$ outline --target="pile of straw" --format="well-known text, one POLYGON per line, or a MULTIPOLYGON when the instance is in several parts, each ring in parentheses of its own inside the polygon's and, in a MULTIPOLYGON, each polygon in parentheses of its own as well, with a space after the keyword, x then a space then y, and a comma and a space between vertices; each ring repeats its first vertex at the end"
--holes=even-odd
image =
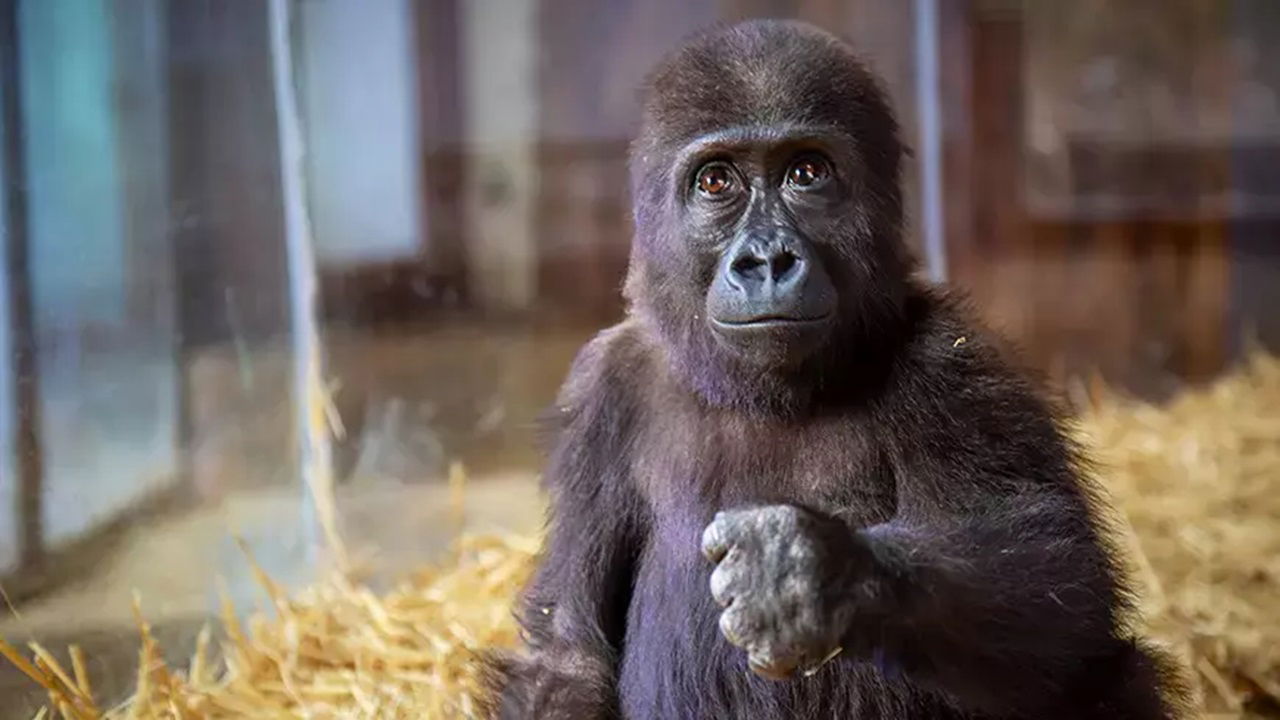
MULTIPOLYGON (((474 651, 513 643, 518 635, 510 614, 514 593, 527 578, 539 540, 532 537, 465 537, 442 567, 422 572, 383 597, 342 576, 289 598, 264 574, 258 573, 274 612, 256 614, 244 628, 229 605, 222 614, 226 638, 219 662, 209 660, 207 632, 187 670, 165 667, 141 614, 142 646, 136 697, 121 707, 105 712, 95 704, 81 654, 73 650, 70 673, 36 645, 32 662, 5 644, 0 651, 50 692, 50 711, 66 718, 472 718, 478 685, 474 651)), ((1181 650, 1200 685, 1203 709, 1223 718, 1276 713, 1280 699, 1280 359, 1255 355, 1237 372, 1207 388, 1188 392, 1161 409, 1107 395, 1083 419, 1081 432, 1097 452, 1108 489, 1131 534, 1132 553, 1144 591, 1146 622, 1154 635, 1181 650)))
POLYGON ((218 662, 211 662, 209 627, 200 634, 194 655, 185 671, 165 666, 146 621, 137 613, 142 638, 136 693, 127 703, 106 711, 96 704, 81 652, 71 648, 72 668, 68 673, 46 649, 34 644, 32 662, 0 640, 0 652, 49 692, 49 707, 67 719, 138 720, 196 718, 358 718, 377 719, 474 718, 480 681, 475 655, 488 648, 514 645, 518 632, 511 615, 514 590, 525 583, 538 547, 538 538, 462 537, 441 567, 420 571, 381 597, 340 574, 290 598, 255 565, 256 575, 270 602, 271 611, 255 613, 244 626, 224 594, 221 622, 225 637, 218 662))
POLYGON ((1234 718, 1247 711, 1267 717, 1280 717, 1280 358, 1255 353, 1234 373, 1204 389, 1186 392, 1162 407, 1125 401, 1105 392, 1081 425, 1082 434, 1100 463, 1099 471, 1121 517, 1127 519, 1131 552, 1143 594, 1143 613, 1151 634, 1185 653, 1200 688, 1205 710, 1234 718))

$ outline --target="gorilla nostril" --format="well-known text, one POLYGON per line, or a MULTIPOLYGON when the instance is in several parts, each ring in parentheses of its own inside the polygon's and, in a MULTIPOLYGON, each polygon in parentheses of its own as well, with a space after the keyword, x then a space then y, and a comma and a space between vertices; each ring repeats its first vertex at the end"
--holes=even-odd
POLYGON ((735 260, 731 267, 733 273, 741 277, 760 280, 764 277, 762 269, 766 261, 752 255, 748 255, 735 260))
POLYGON ((790 252, 784 252, 775 257, 771 263, 771 271, 773 280, 779 280, 787 276, 790 272, 798 263, 798 258, 790 252))

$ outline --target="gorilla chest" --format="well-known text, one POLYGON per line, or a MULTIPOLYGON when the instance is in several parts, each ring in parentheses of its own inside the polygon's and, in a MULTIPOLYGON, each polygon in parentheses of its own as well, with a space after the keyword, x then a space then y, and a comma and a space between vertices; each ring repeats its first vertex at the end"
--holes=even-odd
POLYGON ((879 459, 884 455, 855 427, 816 426, 807 428, 723 427, 700 432, 670 424, 648 437, 633 470, 651 508, 651 533, 639 559, 629 608, 620 686, 625 717, 719 718, 748 716, 764 718, 838 716, 859 718, 870 686, 860 679, 867 671, 849 659, 833 664, 830 670, 798 683, 777 683, 761 679, 747 671, 745 655, 722 638, 717 623, 719 612, 708 589, 711 565, 700 553, 701 533, 717 511, 735 507, 782 503, 800 504, 846 518, 857 527, 890 519, 895 508, 893 480, 879 459))
POLYGON ((896 487, 884 447, 865 422, 847 417, 792 425, 736 418, 674 418, 654 423, 645 434, 632 465, 633 477, 652 508, 655 525, 694 523, 699 531, 718 510, 754 505, 786 503, 800 504, 845 518, 856 526, 874 524, 891 518, 896 508, 896 487))

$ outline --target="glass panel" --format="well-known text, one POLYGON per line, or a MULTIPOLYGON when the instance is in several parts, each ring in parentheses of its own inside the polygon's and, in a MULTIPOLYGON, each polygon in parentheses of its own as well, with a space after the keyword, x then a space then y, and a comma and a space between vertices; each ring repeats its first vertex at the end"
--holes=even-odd
POLYGON ((156 44, 117 52, 116 40, 144 40, 159 29, 155 16, 123 16, 114 32, 104 6, 56 0, 23 5, 19 30, 23 36, 22 77, 32 278, 38 346, 45 481, 43 520, 46 542, 55 546, 79 536, 106 517, 169 485, 175 480, 175 419, 177 380, 174 352, 171 262, 165 219, 164 87, 156 44))
MULTIPOLYGON (((316 580, 323 566, 307 544, 319 534, 299 468, 298 427, 315 427, 332 442, 335 513, 341 535, 373 589, 440 557, 460 530, 534 532, 542 522, 540 423, 581 344, 619 318, 632 229, 627 151, 637 125, 637 91, 650 67, 697 27, 749 17, 798 17, 848 37, 884 79, 912 154, 905 167, 906 240, 952 280, 1074 400, 1084 402, 1095 374, 1131 392, 1159 399, 1229 369, 1251 337, 1278 348, 1280 340, 1280 5, 1270 0, 1051 1, 1047 0, 527 0, 181 0, 0 0, 0 12, 17 24, 6 58, 0 220, 6 250, 18 250, 0 283, 0 580, 22 617, 0 612, 0 637, 84 644, 94 659, 99 699, 123 699, 135 679, 134 589, 172 658, 190 651, 199 625, 219 611, 218 577, 243 614, 262 596, 235 538, 242 538, 258 564, 290 592, 316 580), (308 289, 291 271, 290 231, 302 231, 316 257, 317 318, 295 312, 308 289), (299 323, 314 323, 321 342, 316 387, 297 382, 299 323), (294 19, 283 44, 293 71, 277 77, 269 8, 288 6, 294 19), (303 152, 295 164, 280 130, 291 122, 285 85, 296 91, 303 152), (35 351, 35 373, 16 367, 22 349, 35 351), (34 453, 19 457, 23 430, 38 439, 34 453), (35 408, 23 408, 20 387, 36 387, 35 408), (12 302, 29 280, 33 308, 12 302)), ((45 697, 0 661, 0 696, 33 711, 45 697)))

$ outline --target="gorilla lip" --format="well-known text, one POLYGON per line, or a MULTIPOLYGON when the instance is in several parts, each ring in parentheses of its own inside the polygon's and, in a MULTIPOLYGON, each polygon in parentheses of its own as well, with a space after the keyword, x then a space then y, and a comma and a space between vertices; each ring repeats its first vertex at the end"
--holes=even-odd
POLYGON ((765 329, 776 327, 786 327, 810 325, 815 325, 825 323, 831 318, 831 313, 812 317, 797 317, 777 315, 770 315, 740 320, 721 320, 713 317, 709 319, 713 325, 731 330, 756 328, 765 329))
POLYGON ((777 315, 764 315, 742 320, 726 321, 709 316, 707 324, 717 342, 734 354, 763 363, 768 366, 780 366, 789 365, 807 356, 822 343, 833 323, 834 313, 828 313, 822 316, 801 317, 777 315))

